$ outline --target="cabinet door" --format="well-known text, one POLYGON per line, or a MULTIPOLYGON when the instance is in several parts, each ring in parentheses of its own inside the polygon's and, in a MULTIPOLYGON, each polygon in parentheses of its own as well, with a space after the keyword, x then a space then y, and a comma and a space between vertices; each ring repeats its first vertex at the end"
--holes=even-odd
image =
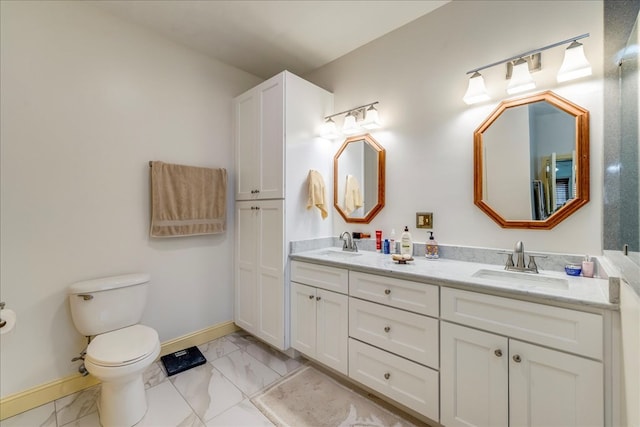
POLYGON ((508 340, 504 337, 441 321, 441 359, 440 364, 441 386, 441 424, 449 426, 508 426, 508 340))
POLYGON ((234 318, 237 325, 251 333, 257 333, 257 287, 256 238, 258 234, 257 225, 257 211, 255 202, 236 202, 235 229, 236 240, 235 251, 235 286, 234 290, 235 302, 234 318))
POLYGON ((235 127, 236 192, 236 200, 267 199, 284 198, 284 74, 281 73, 234 99, 235 127))
POLYGON ((291 346, 297 350, 310 357, 315 357, 316 353, 316 289, 312 287, 293 282, 291 284, 291 346))
POLYGON ((259 184, 260 165, 259 161, 260 157, 259 136, 260 130, 259 91, 253 89, 236 98, 234 102, 235 137, 236 194, 236 200, 249 200, 255 197, 255 191, 258 190, 259 184))
POLYGON ((603 363, 526 343, 511 339, 509 345, 509 380, 510 426, 556 426, 571 427, 604 426, 603 363))
POLYGON ((258 309, 258 327, 257 336, 279 349, 284 349, 284 266, 285 262, 284 255, 284 200, 269 200, 267 201, 254 202, 257 207, 258 229, 254 240, 257 247, 257 287, 258 309))
POLYGON ((348 359, 348 297, 345 295, 320 289, 317 289, 317 336, 316 340, 317 344, 316 358, 320 362, 346 375, 347 375, 348 359))

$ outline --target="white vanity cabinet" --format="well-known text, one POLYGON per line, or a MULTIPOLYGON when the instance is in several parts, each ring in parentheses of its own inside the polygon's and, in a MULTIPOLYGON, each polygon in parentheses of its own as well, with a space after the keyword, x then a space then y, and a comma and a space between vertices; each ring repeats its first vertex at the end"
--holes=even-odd
POLYGON ((439 420, 439 393, 438 389, 439 341, 438 301, 439 295, 437 286, 370 274, 350 271, 349 276, 349 377, 434 420, 439 420))
MULTIPOLYGON (((289 288, 287 268, 290 241, 301 240, 332 235, 331 216, 324 222, 317 209, 307 210, 306 180, 310 169, 318 170, 328 182, 332 182, 331 163, 333 154, 328 150, 326 141, 316 136, 316 130, 333 108, 333 94, 288 72, 284 71, 253 88, 234 99, 235 157, 235 235, 236 239, 234 263, 235 306, 234 319, 237 325, 280 350, 289 349, 289 288)), ((327 202, 333 194, 328 192, 327 202)))
POLYGON ((603 320, 601 315, 454 289, 444 287, 441 292, 441 404, 441 425, 451 426, 604 426, 603 320))
POLYGON ((347 375, 348 359, 348 295, 348 271, 344 269, 292 261, 291 266, 291 346, 309 357, 343 374, 347 375))

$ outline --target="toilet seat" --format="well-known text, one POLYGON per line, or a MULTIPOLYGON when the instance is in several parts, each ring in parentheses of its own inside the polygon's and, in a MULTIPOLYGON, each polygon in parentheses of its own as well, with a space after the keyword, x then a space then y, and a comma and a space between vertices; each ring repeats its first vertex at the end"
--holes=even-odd
POLYGON ((157 332, 152 328, 138 324, 99 335, 92 340, 87 349, 86 357, 89 362, 99 366, 110 367, 124 366, 133 364, 147 357, 154 352, 159 345, 159 340, 157 332))

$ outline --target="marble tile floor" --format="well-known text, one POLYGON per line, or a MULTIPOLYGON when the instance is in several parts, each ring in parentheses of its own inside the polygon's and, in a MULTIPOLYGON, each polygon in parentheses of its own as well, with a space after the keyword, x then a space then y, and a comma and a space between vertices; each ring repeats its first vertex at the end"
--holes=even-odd
MULTIPOLYGON (((261 343, 243 332, 237 332, 199 346, 208 362, 204 364, 168 378, 161 362, 154 362, 144 375, 148 404, 147 414, 137 426, 144 427, 157 427, 274 426, 251 402, 250 398, 277 380, 295 371, 305 363, 304 359, 298 360, 289 358, 261 343)), ((99 385, 62 398, 2 421, 2 427, 100 427, 96 404, 99 393, 99 385)))

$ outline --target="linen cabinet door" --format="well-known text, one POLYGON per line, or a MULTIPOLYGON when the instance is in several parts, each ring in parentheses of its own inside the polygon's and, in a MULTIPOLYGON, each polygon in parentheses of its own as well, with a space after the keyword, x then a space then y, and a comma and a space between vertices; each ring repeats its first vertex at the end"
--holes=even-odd
POLYGON ((256 192, 259 188, 260 162, 260 141, 259 137, 260 129, 260 94, 258 90, 253 89, 239 96, 234 100, 235 138, 236 193, 235 200, 249 200, 255 198, 256 192))
POLYGON ((293 348, 310 357, 315 357, 316 353, 316 288, 292 282, 291 287, 291 344, 293 348))
POLYGON ((257 336, 277 348, 284 350, 284 290, 285 286, 284 279, 285 260, 284 255, 284 200, 270 200, 256 202, 258 217, 258 233, 257 246, 258 250, 257 263, 258 313, 258 329, 257 336))
POLYGON ((510 340, 509 356, 509 380, 510 426, 552 426, 575 427, 604 426, 603 366, 600 362, 525 343, 515 340, 510 340))
POLYGON ((441 423, 445 426, 480 426, 491 427, 508 426, 508 366, 508 338, 441 321, 441 357, 440 364, 441 386, 441 423))
POLYGON ((316 357, 318 361, 346 375, 348 371, 348 299, 346 295, 320 289, 317 289, 317 295, 316 299, 317 307, 317 348, 316 357))
POLYGON ((236 243, 234 271, 235 275, 234 298, 235 296, 234 319, 236 324, 251 333, 257 333, 257 260, 256 242, 258 233, 257 224, 257 212, 255 208, 255 202, 236 202, 235 227, 236 243))

